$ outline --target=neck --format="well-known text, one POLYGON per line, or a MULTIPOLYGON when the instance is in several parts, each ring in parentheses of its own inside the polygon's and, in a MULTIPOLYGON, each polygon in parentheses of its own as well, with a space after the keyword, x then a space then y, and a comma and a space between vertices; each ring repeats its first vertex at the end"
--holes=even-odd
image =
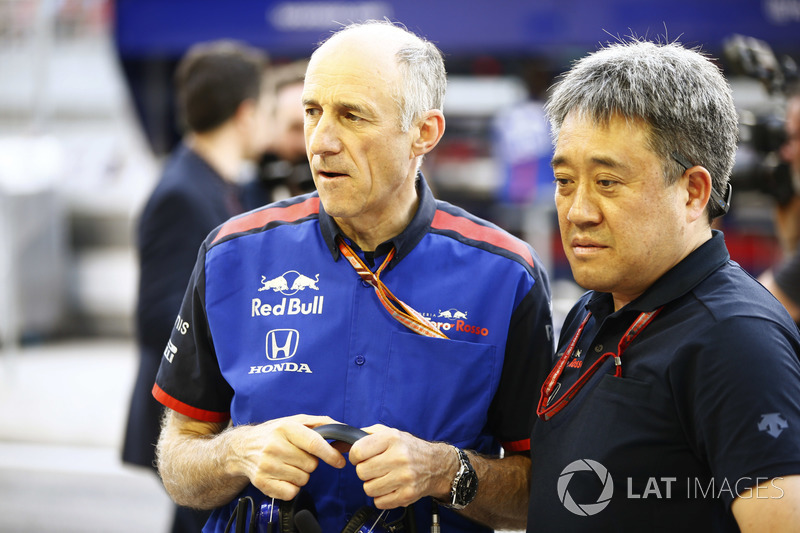
POLYGON ((235 182, 241 173, 244 160, 242 151, 232 132, 223 126, 210 132, 200 134, 194 133, 187 137, 187 145, 207 162, 225 181, 235 182))
POLYGON ((374 251, 380 244, 389 240, 400 234, 408 225, 415 215, 419 205, 419 199, 414 188, 413 195, 406 201, 399 199, 393 208, 382 212, 373 217, 334 218, 337 224, 347 237, 357 244, 362 251, 369 252, 374 251))

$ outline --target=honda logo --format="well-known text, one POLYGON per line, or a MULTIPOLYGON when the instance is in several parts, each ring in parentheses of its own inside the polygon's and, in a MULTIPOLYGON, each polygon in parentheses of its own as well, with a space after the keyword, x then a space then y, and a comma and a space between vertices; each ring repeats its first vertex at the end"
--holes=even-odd
POLYGON ((295 355, 298 346, 299 338, 299 331, 292 329, 276 329, 268 332, 266 336, 265 345, 266 356, 268 360, 275 361, 289 359, 295 355))

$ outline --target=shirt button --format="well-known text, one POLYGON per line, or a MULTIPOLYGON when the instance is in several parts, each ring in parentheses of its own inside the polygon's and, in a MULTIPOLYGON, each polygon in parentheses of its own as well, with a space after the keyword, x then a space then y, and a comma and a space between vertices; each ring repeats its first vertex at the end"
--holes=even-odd
POLYGON ((361 280, 362 287, 369 288, 373 286, 368 282, 364 280, 361 280))
POLYGON ((603 349, 603 345, 601 344, 599 344, 594 347, 594 351, 598 353, 602 351, 603 349))
POLYGON ((360 366, 364 364, 365 362, 365 357, 362 355, 357 355, 355 359, 355 363, 360 366))

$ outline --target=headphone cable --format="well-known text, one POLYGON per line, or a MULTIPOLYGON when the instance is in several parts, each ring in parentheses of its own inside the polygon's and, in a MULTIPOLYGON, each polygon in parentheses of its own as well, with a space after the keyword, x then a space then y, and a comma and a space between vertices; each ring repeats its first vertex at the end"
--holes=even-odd
POLYGON ((432 500, 432 514, 431 533, 441 533, 441 530, 439 522, 439 516, 438 503, 436 500, 432 500))

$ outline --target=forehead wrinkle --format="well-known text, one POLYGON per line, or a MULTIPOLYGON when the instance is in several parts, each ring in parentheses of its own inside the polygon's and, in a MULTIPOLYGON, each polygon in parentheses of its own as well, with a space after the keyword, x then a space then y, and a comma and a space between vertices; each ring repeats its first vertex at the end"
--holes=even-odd
POLYGON ((619 160, 609 157, 594 156, 590 160, 594 165, 606 167, 611 169, 620 170, 628 170, 630 166, 626 164, 619 160))
MULTIPOLYGON (((593 156, 588 160, 595 166, 600 166, 612 169, 625 170, 629 170, 630 166, 617 159, 606 156, 593 156)), ((565 156, 555 155, 551 161, 551 167, 555 167, 563 165, 569 165, 570 163, 569 159, 565 156)))
POLYGON ((302 101, 304 106, 314 106, 328 109, 337 113, 350 112, 360 115, 364 118, 376 118, 382 114, 381 105, 372 99, 372 95, 379 89, 372 84, 356 85, 345 83, 335 83, 328 85, 316 80, 316 83, 308 83, 303 91, 302 101))

